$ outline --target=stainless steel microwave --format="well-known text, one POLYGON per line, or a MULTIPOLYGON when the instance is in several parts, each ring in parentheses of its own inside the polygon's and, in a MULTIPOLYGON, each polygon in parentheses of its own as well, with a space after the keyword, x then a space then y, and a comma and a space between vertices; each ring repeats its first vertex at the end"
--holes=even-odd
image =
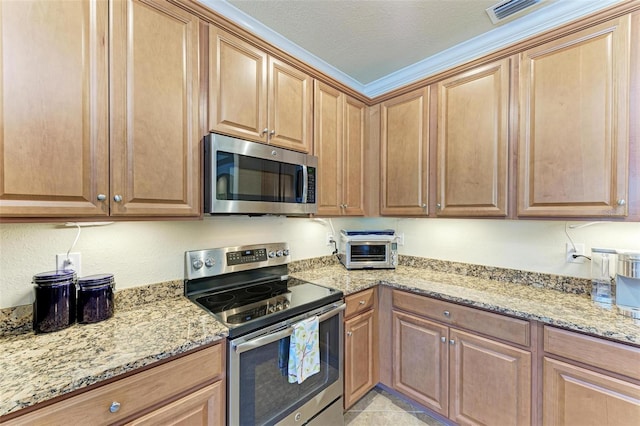
POLYGON ((388 230, 366 231, 341 230, 340 237, 340 245, 338 257, 343 265, 348 269, 395 269, 398 263, 398 259, 396 235, 394 230, 386 229, 388 230))
POLYGON ((205 191, 204 204, 205 213, 214 214, 256 214, 303 215, 317 212, 316 185, 317 157, 311 155, 219 134, 211 133, 204 138, 204 187, 205 191))

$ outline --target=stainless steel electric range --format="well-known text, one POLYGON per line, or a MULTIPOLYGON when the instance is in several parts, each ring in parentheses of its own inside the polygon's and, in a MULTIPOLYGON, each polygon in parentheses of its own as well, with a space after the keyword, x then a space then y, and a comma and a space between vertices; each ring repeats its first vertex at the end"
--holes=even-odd
POLYGON ((255 245, 219 248, 185 252, 185 295, 229 328, 227 359, 227 423, 231 425, 342 424, 343 354, 342 318, 345 306, 342 302, 343 293, 338 290, 288 277, 288 264, 292 258, 287 243, 271 243, 255 245), (320 371, 300 383, 289 383, 287 369, 290 338, 295 324, 312 316, 318 316, 319 330, 320 371))

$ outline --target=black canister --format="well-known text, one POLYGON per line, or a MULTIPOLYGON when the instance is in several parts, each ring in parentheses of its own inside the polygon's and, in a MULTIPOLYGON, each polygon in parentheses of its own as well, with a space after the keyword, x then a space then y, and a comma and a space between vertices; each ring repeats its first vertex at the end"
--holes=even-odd
POLYGON ((33 313, 33 328, 36 333, 40 333, 51 332, 63 329, 76 322, 76 275, 74 271, 52 271, 37 274, 33 276, 33 283, 35 286, 35 297, 33 313))
POLYGON ((80 278, 78 281, 78 300, 77 309, 78 322, 83 323, 93 323, 105 320, 111 317, 114 312, 114 276, 111 274, 100 274, 80 278))

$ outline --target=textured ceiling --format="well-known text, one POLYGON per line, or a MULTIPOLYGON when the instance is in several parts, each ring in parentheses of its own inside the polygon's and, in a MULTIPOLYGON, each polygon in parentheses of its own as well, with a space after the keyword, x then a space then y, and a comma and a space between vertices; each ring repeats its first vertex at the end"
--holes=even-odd
POLYGON ((288 0, 227 0, 234 6, 313 54, 360 82, 366 84, 495 28, 485 11, 498 0, 394 0, 388 1, 288 0))
POLYGON ((498 0, 222 0, 198 0, 234 22, 337 80, 372 98, 409 83, 495 51, 530 36, 571 21, 624 0, 543 0, 538 4, 495 25, 490 20, 485 9, 496 4, 498 0))

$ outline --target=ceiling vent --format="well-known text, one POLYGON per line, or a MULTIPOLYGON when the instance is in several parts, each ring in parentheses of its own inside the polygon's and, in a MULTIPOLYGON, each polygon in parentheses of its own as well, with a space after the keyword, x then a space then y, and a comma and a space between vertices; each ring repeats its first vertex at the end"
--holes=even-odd
POLYGON ((504 0, 486 9, 486 11, 493 23, 496 24, 524 10, 542 2, 543 0, 504 0))

